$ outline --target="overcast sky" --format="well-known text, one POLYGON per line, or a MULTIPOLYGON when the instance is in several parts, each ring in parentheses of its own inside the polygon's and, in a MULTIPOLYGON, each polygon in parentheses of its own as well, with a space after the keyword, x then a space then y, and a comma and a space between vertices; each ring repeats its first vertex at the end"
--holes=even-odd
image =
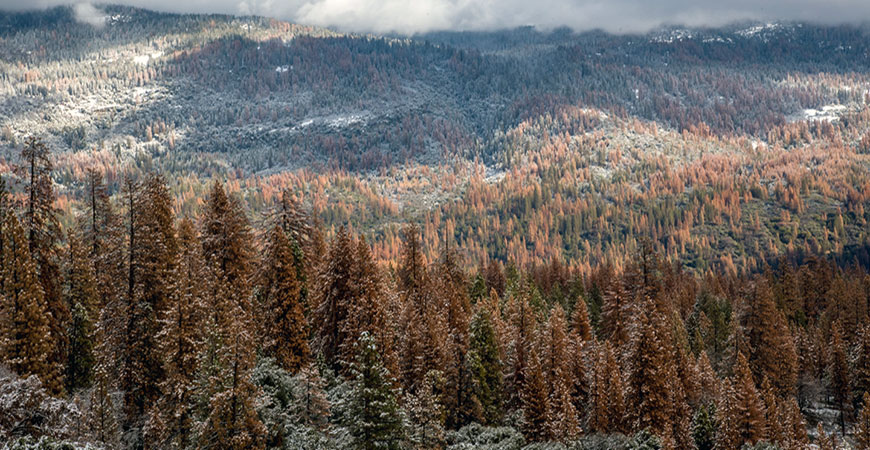
MULTIPOLYGON (((119 3, 171 12, 201 12, 264 15, 303 24, 323 26, 346 31, 383 33, 394 32, 408 34, 438 30, 488 30, 530 25, 543 29, 567 26, 579 31, 599 28, 616 33, 643 32, 662 25, 717 26, 744 20, 800 20, 827 24, 848 23, 865 23, 870 21, 870 0, 118 0, 119 3)), ((59 0, 0 0, 0 9, 42 8, 72 2, 59 0)), ((94 21, 98 11, 82 4, 77 10, 83 19, 94 21)))

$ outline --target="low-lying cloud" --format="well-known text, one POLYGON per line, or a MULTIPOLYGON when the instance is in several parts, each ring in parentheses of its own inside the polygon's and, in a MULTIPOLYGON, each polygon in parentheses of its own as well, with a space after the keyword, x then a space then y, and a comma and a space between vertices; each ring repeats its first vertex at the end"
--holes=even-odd
MULTIPOLYGON (((870 1, 863 0, 532 0, 188 0, 117 0, 123 4, 170 12, 199 13, 249 14, 273 17, 298 23, 335 28, 344 31, 411 34, 440 30, 489 30, 531 25, 545 30, 565 26, 578 31, 597 29, 618 33, 644 32, 664 25, 707 26, 713 27, 744 20, 771 21, 775 20, 804 21, 825 24, 862 24, 870 21, 870 1)), ((0 9, 27 9, 69 4, 69 0, 0 0, 0 9)), ((99 25, 101 21, 99 11, 88 4, 77 6, 77 14, 83 22, 99 25)))

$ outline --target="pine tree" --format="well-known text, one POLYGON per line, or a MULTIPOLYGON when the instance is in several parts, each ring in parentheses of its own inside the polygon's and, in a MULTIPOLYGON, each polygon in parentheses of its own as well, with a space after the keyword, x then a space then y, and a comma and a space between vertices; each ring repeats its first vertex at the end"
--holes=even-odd
POLYGON ((673 363, 674 353, 670 348, 663 319, 653 306, 652 301, 647 301, 638 316, 637 331, 630 358, 631 369, 628 379, 628 387, 632 397, 636 402, 633 408, 634 429, 639 430, 647 429, 667 443, 672 437, 672 428, 677 406, 675 401, 674 382, 677 376, 673 363))
POLYGON ((398 357, 395 350, 396 345, 395 324, 390 320, 387 308, 387 296, 391 294, 384 285, 384 280, 365 238, 361 236, 358 240, 355 256, 356 262, 353 273, 353 284, 356 288, 356 297, 353 301, 348 317, 343 326, 345 336, 350 337, 342 347, 342 361, 352 361, 355 356, 356 342, 363 332, 369 333, 374 339, 381 352, 383 362, 392 375, 398 373, 398 357))
POLYGON ((231 294, 244 311, 251 313, 250 298, 251 294, 249 285, 252 257, 251 250, 253 242, 250 229, 250 224, 238 199, 228 196, 224 188, 219 182, 215 181, 210 191, 205 210, 201 218, 200 231, 203 257, 206 265, 214 271, 216 276, 223 280, 231 290, 231 294))
POLYGON ((234 300, 226 298, 217 301, 225 304, 218 309, 227 316, 222 317, 219 344, 215 351, 215 364, 206 383, 205 391, 208 399, 207 415, 199 440, 199 448, 214 449, 261 449, 265 447, 267 432, 255 409, 255 400, 258 394, 258 389, 252 382, 251 377, 254 361, 253 339, 249 331, 252 327, 249 314, 234 300))
POLYGON ((549 388, 549 408, 547 420, 547 425, 550 435, 557 440, 566 440, 576 437, 580 431, 577 414, 571 396, 571 389, 574 385, 568 339, 566 332, 567 328, 564 311, 558 303, 550 312, 550 316, 545 328, 541 334, 541 342, 543 370, 546 384, 549 388))
POLYGON ((863 450, 870 449, 870 393, 865 392, 863 397, 862 406, 857 425, 857 429, 855 434, 855 438, 858 445, 858 449, 863 450))
POLYGON ((268 230, 275 226, 279 226, 291 244, 297 281, 300 285, 300 298, 306 316, 310 313, 309 294, 309 272, 322 255, 319 247, 321 237, 318 230, 313 228, 308 214, 304 211, 300 201, 293 196, 290 190, 284 189, 277 204, 272 210, 268 230))
POLYGON ((264 341, 263 352, 266 356, 274 357, 282 368, 294 374, 309 362, 308 329, 301 297, 301 287, 298 281, 291 244, 281 227, 276 226, 271 230, 262 266, 266 269, 260 288, 263 298, 263 307, 266 313, 263 318, 265 330, 262 337, 264 341))
POLYGON ((718 409, 718 420, 720 428, 717 438, 717 449, 739 448, 745 443, 754 444, 766 437, 766 426, 764 405, 757 390, 747 361, 741 352, 737 354, 737 361, 732 379, 727 383, 724 394, 724 406, 718 409))
POLYGON ((628 329, 633 317, 633 307, 627 293, 619 280, 614 280, 606 287, 599 325, 599 337, 610 340, 617 349, 623 348, 628 342, 630 338, 628 329))
POLYGON ((163 367, 157 337, 161 327, 159 321, 167 307, 174 289, 174 276, 176 271, 178 251, 172 206, 173 201, 163 178, 158 175, 149 175, 136 192, 132 192, 133 202, 130 212, 132 220, 130 231, 130 276, 126 314, 126 341, 121 383, 124 393, 125 413, 124 429, 137 443, 141 436, 148 406, 154 404, 160 396, 160 382, 164 378, 163 367))
POLYGON ((715 408, 714 404, 703 404, 698 409, 693 419, 692 434, 695 446, 697 450, 714 450, 716 441, 717 425, 715 419, 715 408))
POLYGON ((553 438, 547 425, 549 414, 549 391, 543 371, 540 355, 532 345, 528 354, 528 359, 523 371, 523 381, 520 392, 521 396, 523 416, 523 434, 532 441, 545 441, 553 438))
POLYGON ((398 449, 404 437, 404 427, 403 422, 393 387, 393 381, 381 360, 375 339, 365 332, 358 340, 357 356, 350 368, 350 391, 343 407, 344 426, 348 428, 351 439, 348 448, 365 450, 382 449, 398 449))
POLYGON ((204 273, 200 244, 193 223, 187 218, 179 222, 178 231, 179 258, 174 278, 175 284, 166 309, 161 320, 161 329, 158 336, 159 345, 165 376, 160 385, 162 396, 151 409, 146 431, 148 446, 154 448, 189 448, 193 443, 192 435, 195 423, 195 405, 193 393, 196 388, 196 377, 201 338, 201 328, 204 317, 205 288, 201 285, 204 273))
POLYGON ((770 287, 764 279, 759 279, 755 284, 751 300, 746 302, 747 309, 740 320, 751 352, 748 356, 749 363, 757 380, 768 377, 777 389, 779 395, 784 396, 792 393, 797 380, 797 356, 792 336, 783 314, 777 310, 770 287))
POLYGON ((863 394, 870 391, 870 327, 865 325, 858 333, 858 341, 856 347, 856 355, 854 363, 852 380, 853 382, 853 391, 857 404, 863 399, 863 394))
POLYGON ((784 450, 802 450, 808 447, 809 441, 806 424, 796 399, 793 396, 779 403, 780 421, 783 425, 785 440, 779 443, 784 450))
POLYGON ((843 341, 841 328, 838 322, 834 322, 832 326, 830 346, 831 352, 831 356, 829 368, 829 386, 833 397, 840 412, 840 420, 841 434, 845 437, 846 429, 846 422, 849 418, 851 413, 851 402, 852 398, 850 378, 850 369, 847 354, 846 347, 843 341))
POLYGON ((472 380, 466 360, 469 344, 469 316, 471 308, 465 281, 466 277, 459 268, 458 256, 445 244, 436 271, 436 288, 445 304, 447 332, 448 339, 446 343, 446 364, 443 370, 445 379, 445 391, 442 397, 447 414, 446 426, 450 428, 459 428, 471 422, 475 414, 472 380))
MULTIPOLYGON (((63 302, 60 282, 62 278, 58 261, 57 246, 61 234, 57 211, 54 206, 55 198, 52 177, 53 165, 51 161, 49 148, 39 138, 29 137, 20 155, 24 163, 22 176, 25 180, 25 199, 23 223, 27 233, 28 248, 37 271, 38 281, 42 288, 44 301, 48 312, 47 318, 50 333, 46 336, 53 348, 49 359, 50 363, 59 367, 66 363, 68 347, 66 332, 70 315, 70 311, 63 302)), ((62 385, 49 383, 45 386, 54 394, 61 394, 62 385)))
POLYGON ((2 219, 5 236, 3 250, 0 260, 4 262, 3 273, 0 273, 3 289, 0 297, 3 301, 0 316, 3 320, 2 358, 14 372, 21 376, 36 375, 51 392, 61 392, 63 385, 59 366, 51 359, 54 349, 52 345, 49 313, 38 278, 36 266, 30 255, 24 230, 14 214, 7 212, 2 219))
POLYGON ((485 308, 479 308, 471 321, 470 349, 467 359, 473 382, 474 398, 479 407, 480 412, 475 420, 485 425, 492 425, 497 424, 501 421, 503 400, 502 396, 503 388, 502 370, 496 335, 490 317, 490 312, 485 308))
POLYGON ((117 420, 117 411, 112 398, 112 389, 113 383, 109 376, 109 372, 98 359, 95 369, 94 382, 90 393, 89 406, 85 419, 87 424, 89 436, 95 441, 104 445, 108 448, 117 448, 119 443, 119 430, 117 420))
POLYGON ((222 186, 216 181, 212 188, 201 222, 201 242, 206 284, 206 303, 210 311, 205 320, 205 338, 200 357, 198 397, 201 407, 207 414, 199 440, 200 447, 222 449, 263 448, 267 433, 254 408, 254 402, 258 394, 257 387, 251 382, 251 373, 254 367, 255 349, 253 314, 249 281, 250 276, 251 248, 250 226, 238 200, 227 196, 222 186))
POLYGON ((355 262, 353 241, 348 231, 343 226, 333 239, 319 281, 316 285, 315 300, 316 307, 312 322, 317 325, 316 336, 317 351, 322 354, 327 364, 335 371, 341 371, 343 367, 343 349, 349 348, 349 343, 344 343, 350 338, 346 333, 345 323, 348 319, 356 295, 355 276, 354 278, 355 262))
POLYGON ((66 274, 66 288, 65 292, 66 302, 72 313, 67 336, 69 344, 68 359, 66 364, 65 381, 66 391, 72 393, 89 386, 92 380, 95 361, 94 349, 95 343, 95 333, 92 318, 97 316, 98 297, 96 277, 87 256, 86 250, 76 235, 69 235, 69 262, 66 274))
POLYGON ((438 391, 442 390, 444 382, 442 374, 437 371, 432 371, 426 376, 422 385, 415 394, 409 395, 405 403, 405 409, 408 413, 411 426, 409 439, 415 448, 427 449, 442 448, 446 445, 444 429, 442 405, 439 399, 438 391))
POLYGON ((448 328, 446 306, 436 294, 437 285, 426 269, 423 257, 419 228, 414 225, 406 228, 403 232, 404 237, 400 265, 398 269, 398 288, 403 308, 400 321, 401 355, 400 359, 401 365, 402 382, 406 391, 414 392, 421 383, 427 372, 445 367, 448 359, 448 328))
POLYGON ((596 346, 596 363, 594 367, 593 380, 590 393, 590 401, 589 426, 594 431, 606 433, 627 431, 626 418, 625 388, 622 375, 612 347, 609 342, 605 341, 596 346))
POLYGON ((528 302, 528 297, 525 290, 512 294, 508 308, 508 319, 510 323, 506 335, 508 342, 506 346, 506 383, 509 405, 516 408, 522 405, 522 392, 524 388, 529 349, 532 345, 535 329, 537 322, 531 307, 528 302))

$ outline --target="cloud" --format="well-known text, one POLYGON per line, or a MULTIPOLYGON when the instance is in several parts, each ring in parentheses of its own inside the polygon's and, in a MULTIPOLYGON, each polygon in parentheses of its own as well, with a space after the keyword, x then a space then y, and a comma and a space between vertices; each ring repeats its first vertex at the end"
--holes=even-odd
POLYGON ((79 3, 73 6, 75 18, 79 22, 88 24, 97 27, 101 27, 105 24, 106 18, 102 11, 96 8, 89 3, 79 3))
MULTIPOLYGON (((544 29, 566 26, 578 31, 597 29, 618 33, 643 32, 665 25, 719 26, 741 20, 791 20, 830 24, 860 24, 870 22, 870 1, 863 0, 343 0, 142 0, 117 0, 128 5, 172 12, 191 12, 264 15, 303 24, 323 26, 347 31, 410 34, 439 30, 489 30, 531 25, 544 29)), ((0 9, 23 9, 69 3, 62 0, 0 0, 0 9)), ((95 10, 88 5, 76 7, 86 9, 82 20, 87 22, 95 10)))

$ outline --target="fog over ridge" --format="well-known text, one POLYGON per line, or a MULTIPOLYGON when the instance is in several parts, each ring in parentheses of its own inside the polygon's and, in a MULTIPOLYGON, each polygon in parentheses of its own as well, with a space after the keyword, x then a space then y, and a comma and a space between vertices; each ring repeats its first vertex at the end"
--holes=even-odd
MULTIPOLYGON (((115 3, 161 11, 181 13, 212 13, 267 16, 302 24, 328 27, 344 31, 411 34, 445 30, 464 31, 483 31, 531 25, 544 30, 567 26, 576 31, 599 29, 615 33, 631 33, 644 32, 666 25, 682 25, 692 27, 716 27, 739 21, 802 21, 823 24, 861 24, 870 22, 870 1, 864 0, 541 0, 534 1, 524 0, 190 0, 181 2, 169 0, 120 0, 115 3)), ((44 8, 72 3, 64 0, 0 0, 0 9, 13 10, 44 8)), ((79 1, 75 11, 82 21, 98 26, 101 22, 96 8, 79 1)))

